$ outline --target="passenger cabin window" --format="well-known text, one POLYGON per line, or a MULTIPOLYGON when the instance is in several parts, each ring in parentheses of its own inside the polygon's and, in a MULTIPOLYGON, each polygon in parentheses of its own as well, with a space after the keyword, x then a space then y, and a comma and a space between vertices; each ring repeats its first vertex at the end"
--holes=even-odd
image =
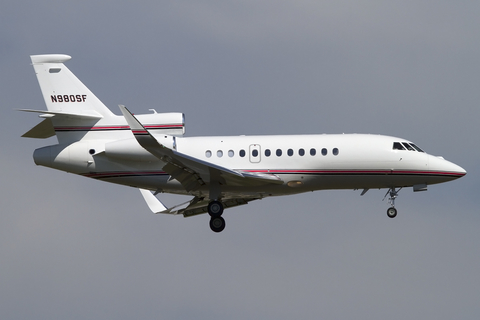
POLYGON ((277 149, 276 152, 276 154, 279 158, 282 154, 282 150, 281 149, 277 149))
POLYGON ((299 149, 298 153, 299 153, 300 156, 304 156, 305 154, 305 150, 303 149, 299 149))
POLYGON ((288 149, 287 152, 288 156, 293 156, 293 152, 294 153, 292 149, 288 149))
POLYGON ((326 148, 322 148, 321 152, 323 156, 326 156, 328 152, 326 148))
POLYGON ((245 157, 246 154, 245 150, 240 150, 239 153, 240 157, 245 157))
POLYGON ((268 157, 272 154, 271 153, 270 149, 266 149, 265 152, 265 156, 268 157))
POLYGON ((312 148, 311 150, 310 148, 310 154, 311 156, 315 156, 316 154, 316 149, 312 148))

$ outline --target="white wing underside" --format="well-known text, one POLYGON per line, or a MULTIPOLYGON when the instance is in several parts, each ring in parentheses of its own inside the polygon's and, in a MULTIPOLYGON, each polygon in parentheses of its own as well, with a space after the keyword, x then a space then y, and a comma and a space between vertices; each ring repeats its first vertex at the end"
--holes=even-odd
MULTIPOLYGON (((194 197, 192 200, 176 205, 172 207, 168 208, 153 194, 148 190, 143 189, 139 189, 147 204, 152 212, 158 214, 163 213, 161 214, 183 215, 184 217, 188 217, 208 212, 207 207, 210 200, 203 198, 194 197)), ((228 208, 246 204, 251 201, 261 199, 259 198, 231 198, 229 199, 222 199, 222 203, 225 208, 228 208)))

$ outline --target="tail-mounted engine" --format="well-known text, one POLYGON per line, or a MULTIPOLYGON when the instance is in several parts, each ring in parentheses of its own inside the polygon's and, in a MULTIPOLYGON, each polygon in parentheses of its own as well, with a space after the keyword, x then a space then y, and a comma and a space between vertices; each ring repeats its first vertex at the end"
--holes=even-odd
POLYGON ((155 113, 151 114, 136 115, 136 117, 144 126, 148 130, 153 134, 156 135, 164 134, 167 135, 180 137, 184 135, 185 131, 185 118, 183 113, 157 113, 156 111, 152 110, 155 113))
MULTIPOLYGON (((158 143, 169 149, 176 150, 176 137, 181 137, 185 133, 184 114, 182 113, 156 113, 155 110, 153 114, 141 115, 137 115, 136 117, 148 131, 148 132, 154 136, 158 143)), ((130 161, 153 161, 158 160, 156 157, 146 150, 138 143, 137 138, 130 138, 107 142, 105 145, 105 155, 110 158, 115 158, 130 161)))

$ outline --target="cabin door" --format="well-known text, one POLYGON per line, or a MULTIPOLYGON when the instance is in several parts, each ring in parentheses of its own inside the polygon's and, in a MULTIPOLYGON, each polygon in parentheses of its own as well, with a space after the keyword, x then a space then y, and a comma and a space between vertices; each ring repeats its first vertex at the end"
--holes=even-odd
POLYGON ((250 144, 249 156, 250 154, 250 162, 253 163, 259 163, 261 160, 261 149, 260 145, 256 144, 252 144, 251 146, 250 144))

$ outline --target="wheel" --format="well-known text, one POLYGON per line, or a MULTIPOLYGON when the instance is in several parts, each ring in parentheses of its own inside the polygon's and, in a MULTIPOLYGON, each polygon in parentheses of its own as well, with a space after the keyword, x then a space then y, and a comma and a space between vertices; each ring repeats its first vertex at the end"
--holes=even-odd
POLYGON ((211 201, 208 205, 208 212, 209 214, 212 218, 221 216, 224 210, 223 205, 221 202, 217 201, 211 201))
POLYGON ((395 218, 397 216, 397 212, 396 208, 392 207, 390 207, 387 211, 387 216, 390 218, 395 218))
POLYGON ((210 221, 210 226, 211 230, 218 233, 224 230, 224 229, 226 225, 224 218, 220 217, 212 217, 210 221))

